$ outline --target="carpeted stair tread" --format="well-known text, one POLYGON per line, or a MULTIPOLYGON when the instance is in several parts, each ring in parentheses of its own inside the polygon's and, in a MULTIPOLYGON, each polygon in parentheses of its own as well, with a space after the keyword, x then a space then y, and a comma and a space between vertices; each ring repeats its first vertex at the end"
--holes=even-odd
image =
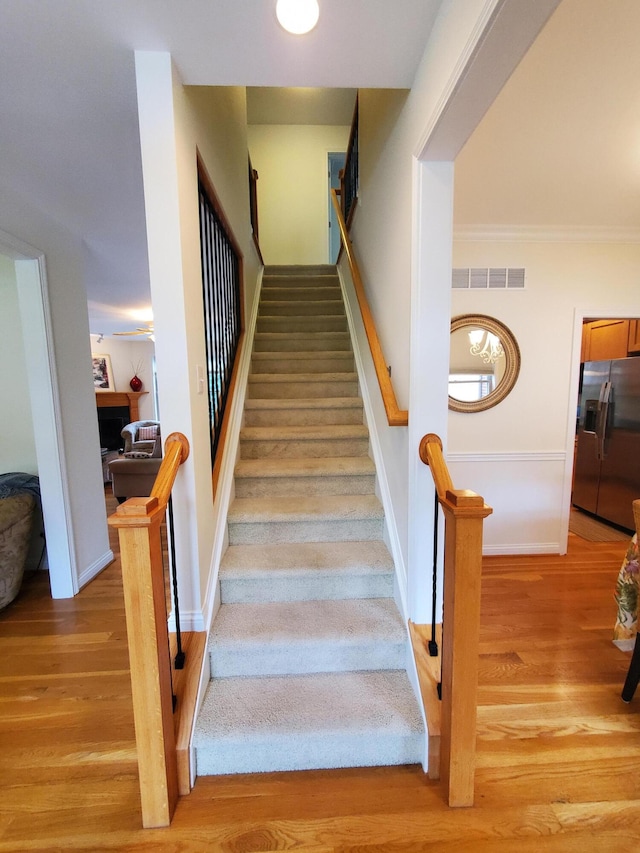
POLYGON ((301 397, 292 399, 272 398, 250 398, 245 401, 245 409, 254 410, 277 410, 294 408, 297 409, 321 409, 362 407, 362 398, 357 397, 315 398, 305 398, 301 397))
POLYGON ((315 768, 389 765, 418 763, 422 757, 422 722, 405 671, 370 671, 259 678, 237 678, 215 679, 210 683, 193 739, 197 755, 197 771, 198 775, 311 769, 315 768))
POLYGON ((309 458, 287 459, 269 459, 241 460, 237 465, 235 471, 236 478, 253 478, 258 476, 268 478, 286 478, 295 477, 351 475, 368 475, 375 474, 375 466, 370 457, 328 457, 317 459, 309 458))
POLYGON ((311 440, 329 440, 339 438, 349 438, 353 439, 368 438, 368 431, 366 426, 362 424, 349 424, 327 425, 280 425, 272 427, 243 427, 240 433, 241 440, 277 440, 282 441, 302 439, 311 440))
POLYGON ((365 599, 223 604, 216 617, 210 639, 210 660, 212 677, 254 676, 380 669, 400 669, 405 661, 407 635, 393 599, 365 599))
POLYGON ((258 383, 269 384, 281 382, 298 382, 310 383, 333 382, 357 382, 357 374, 352 371, 347 372, 301 373, 253 373, 249 374, 249 382, 254 383, 258 383))
POLYGON ((256 332, 254 339, 254 352, 265 352, 274 350, 283 351, 297 351, 302 349, 318 351, 331 350, 337 350, 351 352, 351 344, 349 335, 347 331, 289 332, 256 332))
POLYGON ((287 496, 365 494, 373 494, 375 487, 375 466, 368 456, 317 458, 313 457, 291 458, 281 457, 240 460, 235 469, 236 497, 287 496))
POLYGON ((225 551, 220 568, 221 603, 248 602, 297 601, 356 598, 383 598, 393 596, 394 572, 393 560, 385 544, 379 540, 368 541, 247 545, 232 545, 225 551))
POLYGON ((305 302, 310 301, 333 301, 342 297, 338 279, 329 281, 325 282, 313 288, 299 286, 295 284, 274 283, 262 290, 261 297, 263 306, 272 302, 295 301, 305 302))
POLYGON ((319 520, 326 521, 354 521, 358 519, 383 519, 382 505, 375 495, 356 495, 354 496, 326 496, 263 498, 235 498, 230 507, 228 517, 230 523, 280 522, 311 521, 319 520))
MULTIPOLYGON (((276 316, 283 317, 316 316, 341 316, 345 314, 344 304, 341 298, 313 300, 278 300, 262 301, 258 317, 276 316)), ((336 296, 340 296, 339 290, 336 296)))
POLYGON ((341 372, 291 373, 250 373, 248 384, 248 398, 266 398, 295 399, 299 397, 359 397, 359 387, 356 372, 341 372))
POLYGON ((363 400, 358 396, 331 398, 326 397, 308 398, 246 398, 245 403, 245 427, 286 425, 293 426, 336 425, 363 425, 363 400))
POLYGON ((267 332, 303 333, 316 332, 346 332, 348 328, 346 315, 313 315, 290 317, 285 316, 261 315, 257 317, 257 332, 267 332))
POLYGON ((252 370, 254 374, 277 373, 323 373, 354 372, 354 362, 353 353, 346 351, 277 351, 254 353, 252 357, 252 370))
POLYGON ((385 544, 381 541, 351 541, 346 542, 304 543, 273 545, 254 545, 232 546, 227 549, 223 557, 220 570, 222 578, 260 578, 265 574, 275 577, 294 578, 299 575, 321 573, 325 574, 344 573, 351 574, 386 573, 393 572, 393 561, 385 544))

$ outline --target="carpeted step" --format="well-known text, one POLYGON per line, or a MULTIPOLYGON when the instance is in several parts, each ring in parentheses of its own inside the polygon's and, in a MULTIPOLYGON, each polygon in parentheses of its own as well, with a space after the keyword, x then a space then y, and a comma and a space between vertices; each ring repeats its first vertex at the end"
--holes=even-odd
POLYGON ((330 316, 341 316, 345 314, 344 304, 341 298, 330 300, 308 300, 270 301, 262 303, 258 316, 285 317, 330 316))
POLYGON ((394 572, 393 560, 385 544, 380 540, 368 541, 247 545, 230 546, 224 554, 220 569, 221 603, 248 602, 299 601, 322 599, 381 598, 393 596, 394 572))
POLYGON ((278 351, 254 353, 252 357, 251 369, 254 374, 277 373, 282 374, 305 373, 353 373, 355 369, 353 354, 349 352, 331 351, 316 352, 304 351, 297 352, 289 351, 279 352, 278 351))
POLYGON ((347 331, 317 331, 315 332, 257 332, 254 337, 254 353, 272 351, 299 351, 303 350, 324 351, 346 351, 351 352, 351 341, 347 331))
POLYGON ((194 739, 198 775, 300 770, 318 768, 411 764, 422 761, 423 725, 405 671, 371 671, 258 678, 236 678, 214 679, 210 683, 196 728, 194 739))
POLYGON ((346 424, 342 425, 251 427, 244 427, 240 433, 240 454, 242 459, 277 458, 293 458, 308 457, 317 458, 359 456, 367 456, 369 447, 369 432, 364 424, 346 424))
POLYGON ((312 286, 317 286, 311 283, 327 277, 337 278, 337 269, 335 265, 320 264, 322 265, 266 265, 264 270, 263 283, 271 281, 276 278, 282 278, 288 281, 296 280, 303 284, 308 283, 312 286))
POLYGON ((223 604, 216 616, 209 642, 211 678, 220 678, 241 676, 298 675, 320 672, 337 672, 353 670, 398 670, 405 664, 406 646, 406 631, 393 599, 344 600, 320 600, 288 602, 223 604))
POLYGON ((346 315, 334 315, 293 316, 295 317, 266 315, 259 315, 256 324, 257 333, 270 332, 290 333, 329 332, 346 332, 348 328, 346 315))
POLYGON ((360 397, 345 397, 343 398, 297 398, 293 400, 279 399, 246 399, 245 404, 245 413, 244 422, 246 426, 276 426, 280 425, 299 426, 330 425, 363 425, 363 405, 360 397))
POLYGON ((292 374, 250 373, 248 384, 248 396, 253 399, 277 398, 342 397, 354 397, 359 395, 357 373, 310 373, 292 374))
POLYGON ((235 497, 316 496, 320 495, 375 494, 375 465, 368 456, 351 457, 313 458, 266 458, 242 460, 235 467, 235 497))
POLYGON ((269 287, 263 287, 261 294, 261 306, 264 307, 268 304, 274 301, 278 302, 285 301, 320 301, 341 299, 341 290, 337 278, 333 284, 323 284, 317 287, 299 286, 297 284, 277 285, 272 285, 269 287))
POLYGON ((372 495, 357 496, 335 496, 280 498, 237 498, 231 504, 228 515, 229 545, 248 544, 343 541, 357 541, 382 539, 384 530, 384 513, 378 498, 372 495))

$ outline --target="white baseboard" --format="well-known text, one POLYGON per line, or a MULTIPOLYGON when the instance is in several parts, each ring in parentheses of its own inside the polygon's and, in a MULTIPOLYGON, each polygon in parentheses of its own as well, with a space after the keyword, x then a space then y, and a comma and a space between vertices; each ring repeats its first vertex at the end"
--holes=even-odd
MULTIPOLYGON (((201 632, 205 631, 205 625, 202 611, 199 610, 185 611, 180 610, 180 626, 181 632, 201 632)), ((170 633, 176 631, 175 616, 173 610, 168 621, 168 628, 170 633)))
POLYGON ((554 543, 521 543, 512 545, 506 544, 502 545, 486 546, 483 547, 483 555, 487 556, 500 555, 512 555, 561 554, 559 541, 554 543))
POLYGON ((109 549, 109 550, 82 571, 78 577, 79 590, 83 587, 92 580, 107 566, 115 559, 113 551, 109 549))

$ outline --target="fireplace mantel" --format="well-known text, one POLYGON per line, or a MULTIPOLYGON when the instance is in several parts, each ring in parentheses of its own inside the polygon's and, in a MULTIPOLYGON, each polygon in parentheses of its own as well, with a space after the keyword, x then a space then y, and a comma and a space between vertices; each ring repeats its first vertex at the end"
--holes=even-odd
POLYGON ((97 408, 110 407, 128 407, 130 412, 130 421, 133 422, 139 420, 139 397, 150 393, 146 391, 135 392, 131 391, 127 392, 115 392, 104 391, 95 393, 97 408))

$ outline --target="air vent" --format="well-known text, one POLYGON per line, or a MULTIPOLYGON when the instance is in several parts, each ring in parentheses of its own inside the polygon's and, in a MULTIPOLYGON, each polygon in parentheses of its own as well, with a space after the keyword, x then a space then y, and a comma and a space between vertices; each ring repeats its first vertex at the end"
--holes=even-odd
POLYGON ((497 290, 504 289, 523 289, 525 285, 525 268, 454 268, 452 272, 452 289, 493 289, 497 290))

